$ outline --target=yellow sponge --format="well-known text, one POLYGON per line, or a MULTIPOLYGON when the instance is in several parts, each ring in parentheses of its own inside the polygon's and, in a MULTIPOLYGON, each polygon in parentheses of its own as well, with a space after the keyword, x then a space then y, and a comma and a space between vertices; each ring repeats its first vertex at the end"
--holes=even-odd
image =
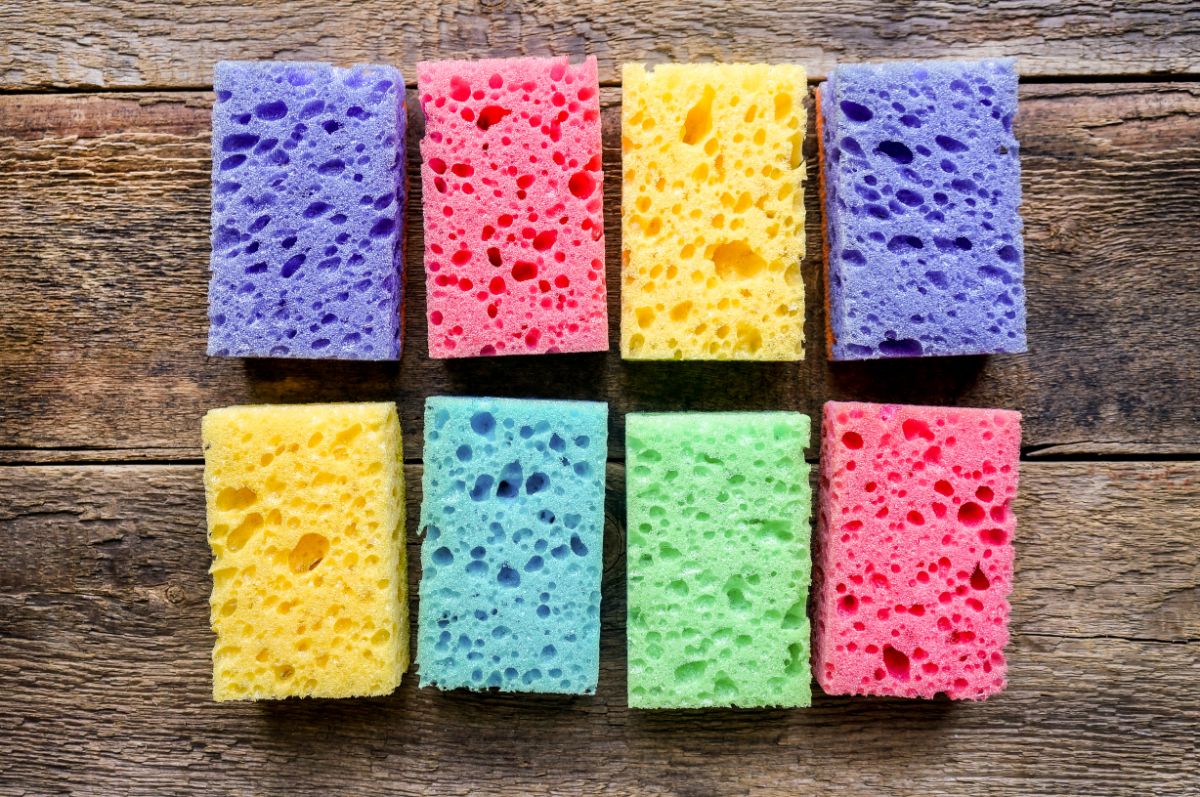
POLYGON ((798 65, 728 64, 661 65, 648 72, 643 65, 628 64, 623 67, 623 272, 621 350, 626 359, 691 359, 798 360, 803 358, 803 287, 800 265, 804 252, 804 212, 803 199, 806 74, 798 65))
POLYGON ((401 432, 394 403, 230 407, 211 411, 203 419, 208 535, 213 554, 211 624, 218 638, 213 652, 215 701, 293 697, 341 697, 388 694, 398 686, 409 660, 401 432))

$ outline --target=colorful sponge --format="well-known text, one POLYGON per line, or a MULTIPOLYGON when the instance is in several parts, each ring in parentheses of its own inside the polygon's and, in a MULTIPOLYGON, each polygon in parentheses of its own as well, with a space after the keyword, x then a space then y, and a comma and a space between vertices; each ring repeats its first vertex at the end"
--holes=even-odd
POLYGON ((623 242, 621 352, 626 359, 796 360, 803 359, 804 293, 800 265, 804 252, 804 210, 803 201, 806 76, 799 65, 659 65, 649 72, 641 64, 623 67, 622 145, 624 173, 622 207, 623 242))
POLYGON ((947 62, 839 66, 820 87, 818 98, 826 235, 829 356, 834 360, 1021 352, 1026 350, 1020 170, 1012 123, 1017 107, 1017 78, 1012 60, 963 63, 947 62))
POLYGON ((594 693, 598 677, 599 616, 608 410, 604 403, 432 397, 426 401, 422 523, 424 534, 417 662, 422 686, 577 694, 594 693))
POLYGON ((402 269, 399 248, 405 193, 403 149, 405 140, 404 81, 396 68, 373 65, 341 69, 318 63, 222 62, 216 67, 212 146, 212 216, 209 355, 379 360, 399 358, 402 269))
POLYGON ((826 693, 929 697, 943 691, 951 698, 981 699, 1004 689, 1013 555, 1015 520, 1009 506, 1017 490, 1021 415, 1012 411, 901 406, 829 402, 824 407, 813 667, 826 693))
POLYGON ((809 545, 810 489, 804 450, 809 440, 809 418, 798 413, 628 414, 627 419, 628 606, 628 705, 640 708, 806 706, 810 704, 809 626, 806 609, 810 571, 809 545))
POLYGON ((604 258, 602 169, 597 65, 594 56, 575 66, 561 57, 418 63, 418 84, 427 127, 421 144, 430 357, 438 358, 608 350, 608 337, 604 258))
POLYGON ((390 694, 399 683, 409 661, 401 434, 395 406, 391 403, 232 407, 210 411, 203 420, 208 533, 213 554, 211 620, 217 639, 214 654, 214 698, 218 701, 296 696, 341 697, 390 694))

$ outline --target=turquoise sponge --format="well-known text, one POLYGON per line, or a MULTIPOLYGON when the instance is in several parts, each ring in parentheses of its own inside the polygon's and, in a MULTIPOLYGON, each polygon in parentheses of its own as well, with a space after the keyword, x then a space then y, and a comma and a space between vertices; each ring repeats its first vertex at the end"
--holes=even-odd
POLYGON ((627 416, 628 588, 628 697, 631 708, 806 706, 810 704, 809 624, 806 609, 810 572, 810 472, 803 455, 810 435, 809 417, 794 412, 732 413, 631 414, 627 416))
POLYGON ((598 679, 600 590, 607 439, 607 404, 588 402, 432 397, 426 401, 422 524, 423 534, 417 661, 422 686, 579 694, 594 693, 598 679))

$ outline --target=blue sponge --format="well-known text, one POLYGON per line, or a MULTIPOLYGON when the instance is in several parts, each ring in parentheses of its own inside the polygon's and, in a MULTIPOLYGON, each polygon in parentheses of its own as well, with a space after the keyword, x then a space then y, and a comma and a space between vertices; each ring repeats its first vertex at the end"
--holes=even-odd
POLYGON ((1020 169, 1012 123, 1017 107, 1017 78, 1012 60, 839 66, 819 88, 823 189, 826 224, 829 355, 833 360, 1020 352, 1026 350, 1020 169))
POLYGON ((594 693, 598 677, 600 590, 607 439, 607 404, 588 402, 432 397, 426 401, 422 525, 424 531, 417 659, 421 686, 578 694, 594 693))
POLYGON ((405 118, 403 77, 394 67, 371 65, 342 69, 319 63, 227 62, 216 65, 212 147, 212 233, 209 354, 228 356, 364 359, 397 359, 400 351, 401 256, 399 247, 405 195, 404 164, 405 118))

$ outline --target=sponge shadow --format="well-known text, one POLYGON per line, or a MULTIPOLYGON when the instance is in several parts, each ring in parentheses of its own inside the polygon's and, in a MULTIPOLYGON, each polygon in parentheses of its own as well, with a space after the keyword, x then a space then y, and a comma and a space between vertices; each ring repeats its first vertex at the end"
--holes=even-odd
POLYGON ((990 360, 986 355, 938 358, 913 358, 829 363, 830 399, 929 405, 955 405, 975 388, 990 360))
POLYGON ((607 352, 543 355, 524 355, 452 359, 443 361, 449 390, 456 395, 511 397, 552 397, 558 399, 575 399, 602 400, 606 398, 605 373, 607 352))
POLYGON ((807 390, 804 362, 701 362, 691 361, 647 362, 623 361, 620 371, 620 394, 636 399, 638 411, 746 411, 774 409, 795 404, 800 390, 807 390))
POLYGON ((305 403, 386 400, 394 398, 400 378, 400 363, 396 361, 357 361, 286 359, 244 359, 242 366, 251 400, 256 403, 295 403, 300 396, 305 403))

